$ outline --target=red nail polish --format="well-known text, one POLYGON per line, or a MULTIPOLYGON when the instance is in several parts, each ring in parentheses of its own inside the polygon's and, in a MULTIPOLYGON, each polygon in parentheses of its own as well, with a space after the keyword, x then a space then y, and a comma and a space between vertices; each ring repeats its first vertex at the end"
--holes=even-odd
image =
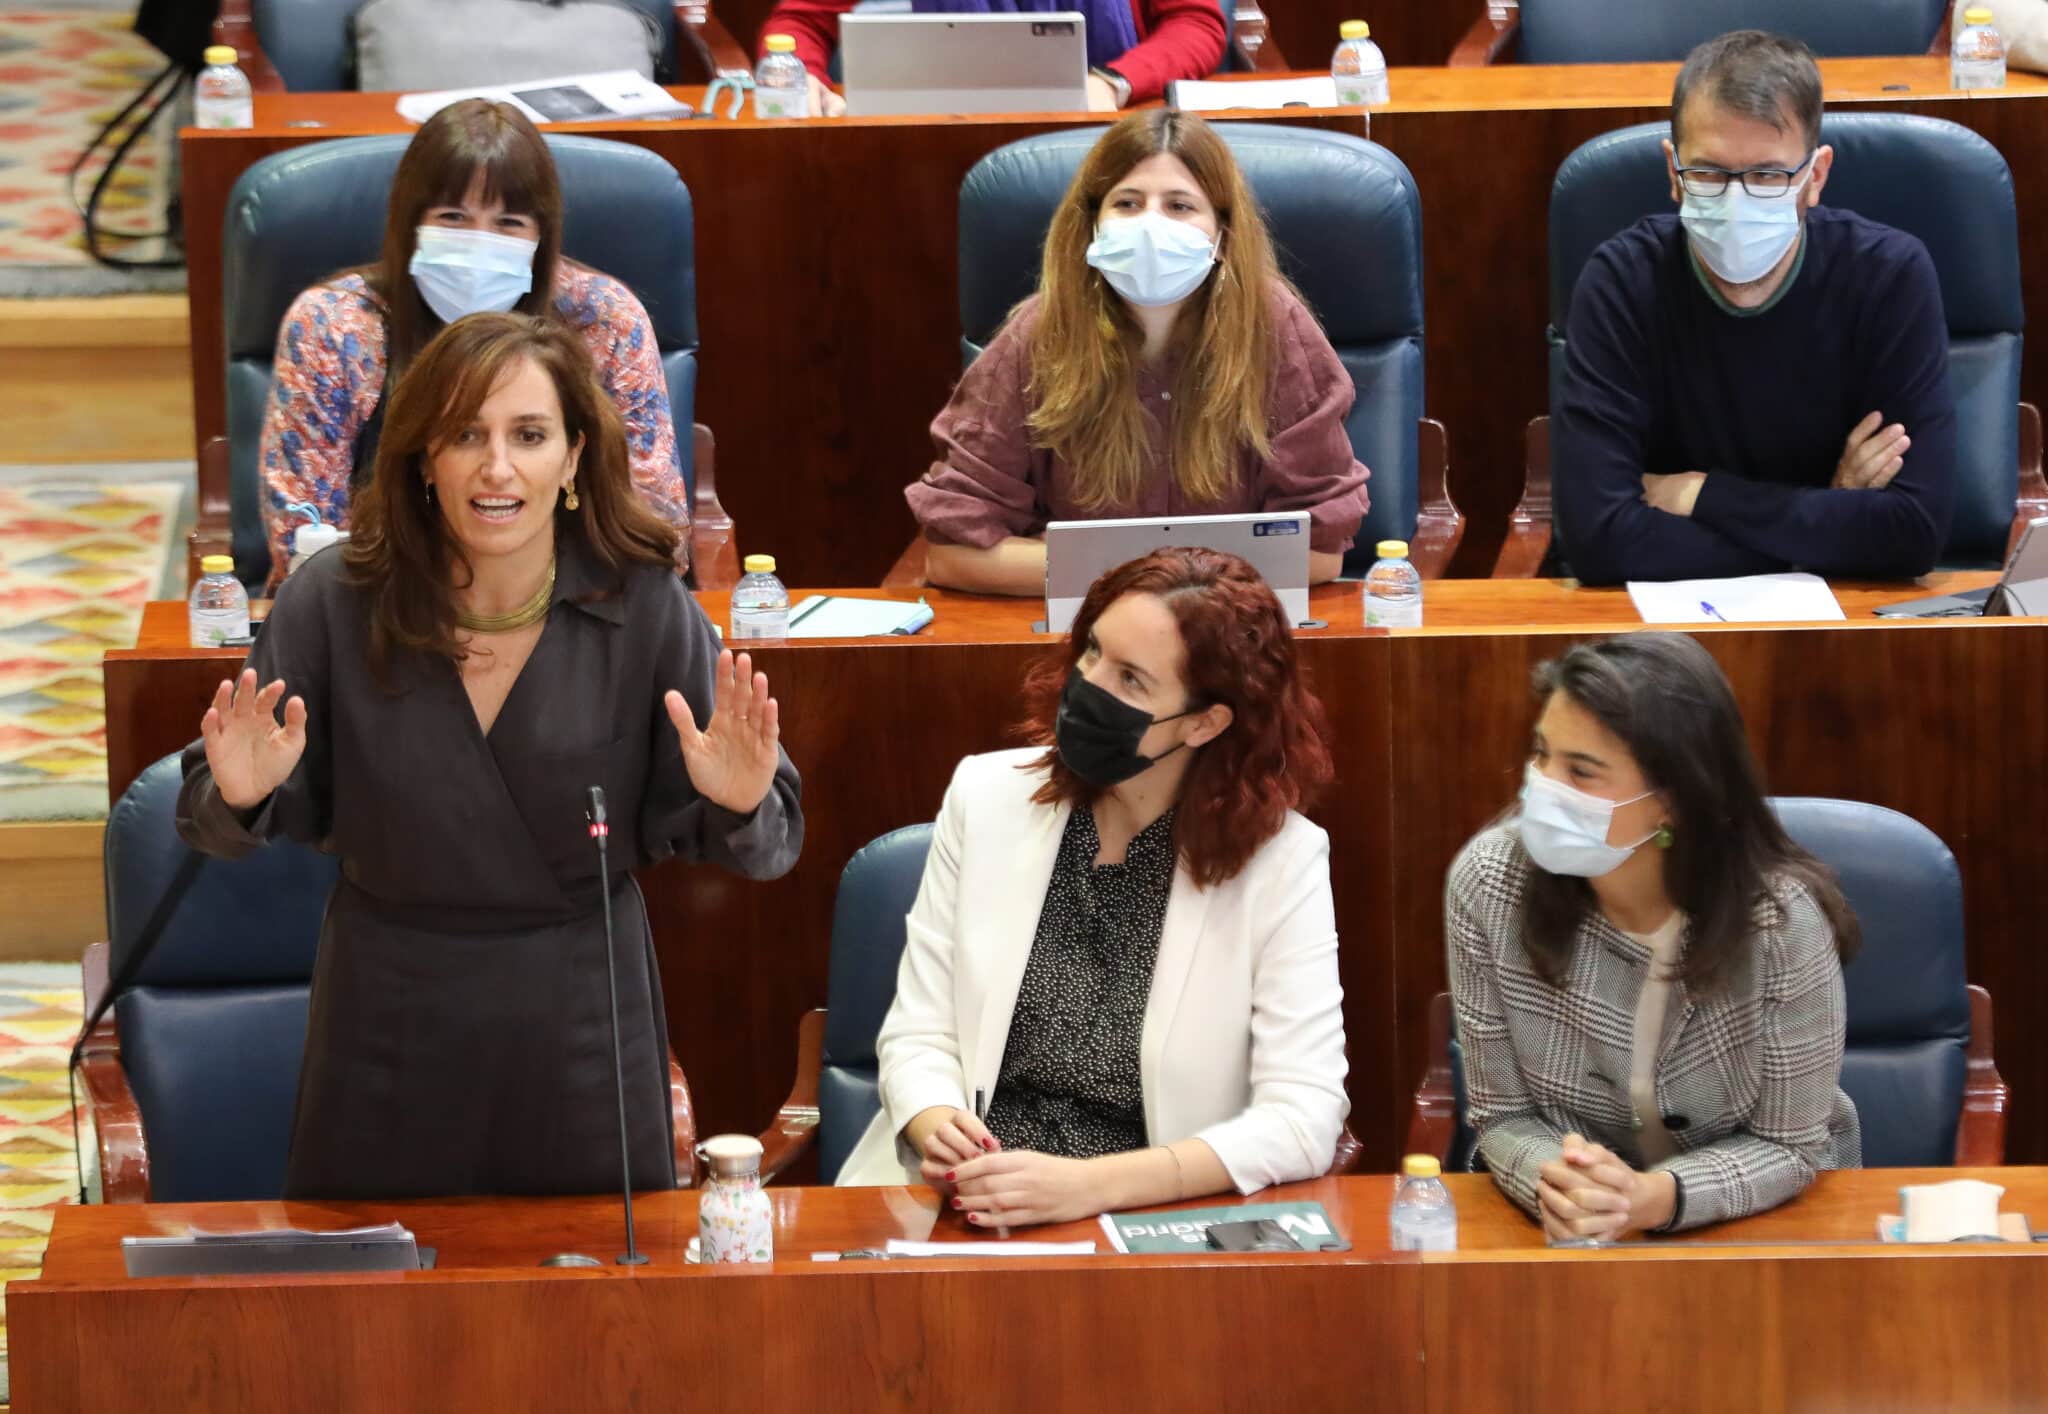
POLYGON ((979 1214, 969 1214, 967 1220, 970 1224, 979 1225, 980 1219, 979 1214))
POLYGON ((960 1210, 964 1208, 964 1203, 960 1198, 956 1197, 951 1200, 952 1206, 955 1210, 960 1210))
POLYGON ((982 1142, 983 1148, 992 1151, 996 1148, 996 1141, 992 1138, 985 1138, 982 1142))

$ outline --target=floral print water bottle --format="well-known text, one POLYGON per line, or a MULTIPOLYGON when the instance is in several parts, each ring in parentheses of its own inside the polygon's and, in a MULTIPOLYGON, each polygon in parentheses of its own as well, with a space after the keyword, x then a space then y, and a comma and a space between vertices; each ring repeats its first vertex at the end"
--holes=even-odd
POLYGON ((764 1150, 759 1140, 747 1135, 718 1135, 699 1145, 697 1151, 709 1169, 699 1197, 699 1242, 702 1261, 708 1264, 735 1263, 765 1263, 773 1261, 773 1226, 771 1200, 761 1187, 760 1170, 764 1150))

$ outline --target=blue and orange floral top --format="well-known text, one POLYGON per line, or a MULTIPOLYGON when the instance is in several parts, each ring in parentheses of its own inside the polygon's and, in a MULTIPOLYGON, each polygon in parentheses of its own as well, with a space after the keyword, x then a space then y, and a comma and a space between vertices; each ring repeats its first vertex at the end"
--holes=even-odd
MULTIPOLYGON (((357 273, 304 290, 291 304, 280 327, 260 454, 263 512, 271 548, 273 590, 289 566, 293 536, 304 517, 285 513, 291 503, 311 504, 331 526, 347 529, 357 440, 380 402, 385 378, 386 325, 380 304, 357 273)), ((640 301, 625 285, 603 274, 563 261, 557 269, 555 316, 584 334, 600 380, 624 419, 632 477, 651 507, 688 537, 689 512, 666 384, 652 323, 640 301)))

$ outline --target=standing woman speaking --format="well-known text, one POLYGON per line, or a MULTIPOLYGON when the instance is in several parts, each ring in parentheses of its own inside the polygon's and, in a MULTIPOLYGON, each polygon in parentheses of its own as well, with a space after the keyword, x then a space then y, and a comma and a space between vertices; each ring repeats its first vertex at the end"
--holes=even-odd
POLYGON ((280 836, 317 845, 343 861, 319 946, 285 1192, 292 1197, 374 1197, 600 1191, 617 1182, 617 1144, 603 927, 607 891, 619 940, 619 1018, 634 1187, 675 1185, 663 1006, 643 900, 628 870, 675 854, 765 879, 787 871, 802 844, 798 775, 779 748, 778 707, 746 655, 726 653, 672 566, 676 532, 634 494, 620 415, 597 381, 584 340, 560 325, 521 315, 484 314, 457 321, 433 338, 397 386, 351 542, 320 552, 285 583, 238 683, 223 682, 185 759, 178 830, 194 848, 233 858, 280 836), (601 878, 583 810, 592 784, 609 799, 611 876, 601 878))

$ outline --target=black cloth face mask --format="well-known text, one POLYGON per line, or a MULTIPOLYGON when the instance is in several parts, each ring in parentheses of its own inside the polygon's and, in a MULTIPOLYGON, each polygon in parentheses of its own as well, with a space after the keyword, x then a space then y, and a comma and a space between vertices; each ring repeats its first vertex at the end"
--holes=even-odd
POLYGON ((1199 710, 1191 707, 1170 716, 1155 718, 1087 680, 1078 667, 1071 669, 1057 710, 1055 728, 1056 748, 1061 761, 1087 784, 1104 790, 1131 779, 1185 744, 1180 742, 1156 758, 1140 755, 1137 748, 1149 726, 1183 717, 1199 710))

